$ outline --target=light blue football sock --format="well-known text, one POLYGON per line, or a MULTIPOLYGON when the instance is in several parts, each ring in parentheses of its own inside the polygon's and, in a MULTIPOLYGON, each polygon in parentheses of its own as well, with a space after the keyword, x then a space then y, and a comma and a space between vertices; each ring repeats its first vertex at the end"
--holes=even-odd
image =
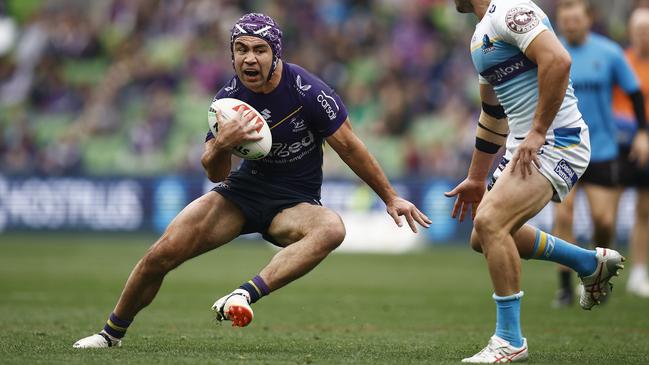
POLYGON ((596 250, 587 250, 558 238, 536 228, 536 236, 533 251, 533 255, 529 259, 536 259, 550 261, 569 267, 577 272, 580 277, 587 276, 593 273, 597 267, 596 250))
POLYGON ((495 300, 497 308, 497 315, 495 335, 507 341, 514 347, 521 347, 523 344, 523 340, 520 323, 520 299, 525 294, 521 290, 520 292, 506 297, 500 297, 493 293, 493 299, 495 300))

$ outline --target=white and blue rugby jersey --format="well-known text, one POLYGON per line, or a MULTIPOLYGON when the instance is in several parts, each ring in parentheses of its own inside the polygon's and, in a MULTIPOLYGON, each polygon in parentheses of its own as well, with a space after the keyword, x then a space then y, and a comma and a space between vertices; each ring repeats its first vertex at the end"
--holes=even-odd
MULTIPOLYGON (((471 54, 474 65, 479 74, 479 83, 484 84, 491 84, 509 119, 510 136, 517 137, 525 136, 530 129, 538 101, 538 80, 537 65, 525 56, 524 52, 533 40, 544 31, 553 31, 547 15, 531 1, 492 0, 486 14, 477 25, 471 43, 471 54)), ((554 129, 571 125, 581 120, 581 115, 577 106, 577 100, 570 84, 559 111, 550 129, 554 129)))

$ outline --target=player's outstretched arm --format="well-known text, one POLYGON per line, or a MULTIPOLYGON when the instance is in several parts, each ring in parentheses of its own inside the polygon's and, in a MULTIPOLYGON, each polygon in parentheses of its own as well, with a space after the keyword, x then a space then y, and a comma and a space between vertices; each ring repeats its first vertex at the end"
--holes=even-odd
POLYGON ((509 130, 507 117, 495 94, 491 85, 480 84, 480 94, 482 102, 482 109, 476 130, 476 139, 474 152, 466 179, 450 191, 444 194, 448 197, 457 197, 451 214, 453 218, 457 218, 459 213, 459 222, 463 221, 469 208, 471 209, 471 217, 474 218, 478 206, 486 190, 486 179, 498 151, 505 143, 509 130))
POLYGON ((415 221, 422 226, 428 228, 432 221, 424 214, 412 203, 398 196, 398 195, 389 182, 380 166, 376 160, 369 152, 364 144, 355 134, 352 129, 351 124, 348 118, 334 134, 326 138, 327 143, 334 149, 345 163, 364 181, 376 192, 386 205, 388 214, 392 217, 398 226, 402 226, 400 215, 405 216, 406 220, 413 232, 417 232, 415 221))

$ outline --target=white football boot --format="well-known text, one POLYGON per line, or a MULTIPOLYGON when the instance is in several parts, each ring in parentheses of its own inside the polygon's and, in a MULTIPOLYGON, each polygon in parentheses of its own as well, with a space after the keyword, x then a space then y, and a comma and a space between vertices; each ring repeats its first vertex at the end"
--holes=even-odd
POLYGON ((646 277, 636 278, 632 276, 628 279, 626 290, 631 294, 638 296, 642 298, 649 298, 649 281, 646 277))
POLYGON ((527 341, 524 337, 522 347, 514 347, 507 341, 495 335, 490 338, 490 340, 486 347, 476 354, 471 357, 463 359, 461 363, 484 363, 489 364, 502 363, 506 363, 518 361, 525 361, 528 357, 528 350, 527 341))
POLYGON ((618 271, 624 268, 622 262, 626 261, 624 257, 614 250, 597 247, 596 251, 597 267, 594 273, 588 276, 581 277, 581 282, 579 286, 579 291, 580 297, 579 301, 582 308, 589 311, 594 306, 600 304, 611 292, 614 285, 608 281, 614 276, 618 276, 618 271))
POLYGON ((110 336, 102 332, 84 338, 79 340, 73 344, 73 348, 96 348, 121 347, 121 340, 110 336))
POLYGON ((228 320, 232 321, 232 326, 245 327, 252 321, 254 315, 249 303, 250 299, 249 293, 245 290, 241 289, 236 289, 231 293, 217 300, 212 307, 212 310, 216 312, 216 319, 220 322, 224 320, 228 320))

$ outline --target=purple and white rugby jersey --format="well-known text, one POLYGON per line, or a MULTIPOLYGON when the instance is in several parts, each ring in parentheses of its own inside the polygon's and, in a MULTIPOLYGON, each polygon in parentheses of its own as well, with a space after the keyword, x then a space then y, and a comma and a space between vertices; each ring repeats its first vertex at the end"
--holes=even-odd
MULTIPOLYGON (((284 63, 281 80, 278 86, 269 94, 256 93, 246 88, 235 75, 216 95, 214 100, 227 97, 239 99, 248 103, 263 115, 272 133, 273 141, 270 153, 261 160, 244 160, 237 172, 257 175, 261 182, 276 184, 307 194, 319 200, 322 181, 323 145, 324 139, 334 133, 347 118, 347 109, 334 90, 318 78, 295 64, 284 63)), ((211 132, 207 133, 206 142, 214 137, 211 132)))

